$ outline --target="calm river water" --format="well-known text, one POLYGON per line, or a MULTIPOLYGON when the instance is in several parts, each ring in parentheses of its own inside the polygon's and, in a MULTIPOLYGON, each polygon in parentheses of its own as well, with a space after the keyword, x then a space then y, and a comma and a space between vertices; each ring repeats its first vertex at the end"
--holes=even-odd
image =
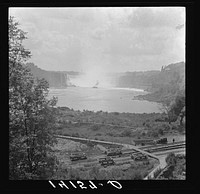
POLYGON ((100 88, 78 87, 70 87, 65 89, 50 89, 49 98, 53 96, 58 97, 58 101, 57 106, 63 106, 71 108, 75 110, 81 110, 101 111, 99 110, 110 112, 120 112, 141 113, 145 113, 160 112, 158 104, 153 102, 134 100, 132 100, 134 96, 147 93, 142 90, 136 89, 114 88, 100 88))

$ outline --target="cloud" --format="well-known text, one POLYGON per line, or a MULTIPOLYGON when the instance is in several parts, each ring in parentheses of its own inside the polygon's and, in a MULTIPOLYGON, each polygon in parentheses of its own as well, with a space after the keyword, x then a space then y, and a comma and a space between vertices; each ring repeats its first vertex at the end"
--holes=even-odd
MULTIPOLYGON (((154 64, 158 64, 156 60, 160 62, 160 57, 165 64, 169 59, 173 59, 175 63, 179 60, 184 60, 185 54, 185 33, 177 33, 176 29, 176 25, 184 22, 184 8, 138 8, 128 12, 129 13, 124 23, 120 23, 121 27, 117 26, 110 28, 110 34, 112 35, 110 39, 110 49, 104 52, 111 56, 111 58, 122 57, 122 58, 127 57, 125 61, 129 61, 128 58, 134 58, 134 61, 140 61, 141 67, 145 67, 141 64, 145 64, 141 60, 137 60, 137 58, 142 59, 147 63, 146 58, 151 58, 155 60, 154 64), (166 59, 162 57, 166 55, 166 59)), ((130 63, 126 62, 127 68, 130 68, 130 63)), ((114 59, 111 60, 115 61, 114 59)))
POLYGON ((157 7, 152 8, 145 7, 147 8, 139 8, 133 11, 128 17, 127 21, 127 25, 128 25, 131 27, 141 28, 156 27, 160 28, 161 27, 174 27, 184 21, 184 13, 185 9, 182 7, 177 7, 179 8, 173 7, 161 7, 163 8, 157 7))
POLYGON ((106 33, 105 35, 105 30, 101 28, 96 28, 92 33, 92 35, 91 36, 95 39, 101 40, 104 36, 105 38, 106 33))
POLYGON ((137 69, 146 70, 153 68, 158 69, 164 64, 172 62, 176 62, 185 58, 185 25, 178 31, 176 27, 185 23, 185 9, 182 7, 175 7, 139 8, 135 7, 131 8, 113 7, 115 8, 28 8, 12 8, 9 10, 11 15, 14 15, 20 23, 23 30, 28 32, 28 38, 25 42, 25 46, 32 51, 32 61, 41 68, 49 70, 74 70, 79 71, 83 70, 88 71, 94 67, 98 66, 103 71, 133 71, 137 69))

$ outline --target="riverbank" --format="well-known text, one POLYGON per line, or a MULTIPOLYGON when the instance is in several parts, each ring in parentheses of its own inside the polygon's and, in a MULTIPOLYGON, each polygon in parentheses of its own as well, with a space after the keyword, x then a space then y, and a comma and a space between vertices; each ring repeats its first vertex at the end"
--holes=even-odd
POLYGON ((81 137, 93 139, 98 140, 111 141, 121 143, 127 143, 132 144, 134 139, 156 139, 167 136, 171 136, 184 135, 184 127, 180 127, 178 122, 174 122, 171 124, 166 123, 166 115, 162 113, 145 113, 141 114, 137 113, 125 113, 111 112, 111 113, 100 111, 96 111, 98 112, 83 110, 85 111, 76 111, 72 109, 65 107, 58 107, 56 110, 57 120, 58 120, 57 124, 56 133, 62 135, 67 135, 77 137, 81 137))
POLYGON ((144 95, 140 95, 134 96, 132 100, 143 100, 141 101, 145 100, 151 102, 161 103, 162 101, 160 97, 160 93, 159 92, 155 92, 153 93, 149 93, 144 95))

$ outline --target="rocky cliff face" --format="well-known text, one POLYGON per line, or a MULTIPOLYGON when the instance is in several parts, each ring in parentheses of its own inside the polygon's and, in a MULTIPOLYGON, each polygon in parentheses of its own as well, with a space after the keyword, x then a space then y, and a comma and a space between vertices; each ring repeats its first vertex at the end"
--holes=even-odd
POLYGON ((151 88, 152 84, 152 79, 160 73, 160 71, 147 71, 145 72, 129 72, 125 73, 117 78, 116 85, 118 87, 123 87, 138 88, 147 90, 147 89, 151 88))
POLYGON ((41 79, 42 78, 43 78, 48 81, 49 85, 49 87, 61 88, 65 88, 72 85, 70 81, 69 76, 66 72, 62 72, 50 71, 43 70, 39 68, 35 65, 32 63, 27 63, 26 66, 30 69, 33 76, 41 79))
POLYGON ((162 88, 167 87, 169 86, 178 88, 181 90, 185 89, 185 64, 184 62, 180 62, 178 63, 170 64, 170 65, 163 67, 162 68, 159 74, 156 75, 152 80, 152 84, 151 91, 157 91, 161 89, 162 88))
POLYGON ((165 99, 167 99, 173 101, 177 95, 185 96, 185 65, 184 61, 179 63, 171 64, 165 67, 162 67, 160 73, 153 77, 152 76, 151 82, 151 86, 149 89, 150 93, 146 95, 140 95, 135 97, 134 99, 141 99, 151 101, 161 102, 165 99))
MULTIPOLYGON (((168 66, 162 67, 161 71, 157 70, 158 71, 133 72, 129 72, 109 75, 111 79, 112 83, 111 84, 116 87, 133 88, 145 89, 145 90, 156 94, 153 96, 159 96, 165 93, 174 92, 177 90, 185 90, 185 65, 184 61, 179 63, 169 64, 168 66)), ((26 63, 27 67, 31 69, 32 74, 36 77, 46 79, 48 82, 50 87, 63 88, 71 86, 75 86, 70 82, 70 76, 75 77, 79 77, 81 73, 75 72, 67 72, 49 71, 43 70, 39 68, 32 63, 26 63)))
POLYGON ((180 62, 178 63, 170 64, 170 65, 163 67, 162 67, 161 71, 157 70, 157 71, 134 72, 129 72, 122 74, 117 78, 116 85, 118 87, 132 87, 144 89, 150 92, 154 92, 159 90, 161 88, 166 86, 170 84, 178 84, 180 88, 184 89, 185 85, 185 64, 184 62, 180 62))

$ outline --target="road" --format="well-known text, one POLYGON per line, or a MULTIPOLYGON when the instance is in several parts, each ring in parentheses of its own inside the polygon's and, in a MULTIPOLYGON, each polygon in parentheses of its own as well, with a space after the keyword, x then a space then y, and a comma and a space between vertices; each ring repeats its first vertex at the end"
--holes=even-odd
MULTIPOLYGON (((175 153, 180 152, 180 149, 168 150, 166 151, 165 149, 164 153, 160 149, 160 152, 154 153, 150 153, 135 146, 134 145, 126 144, 119 143, 106 141, 99 140, 95 140, 83 138, 67 136, 59 135, 55 135, 55 137, 60 138, 72 140, 76 140, 88 142, 92 142, 96 143, 101 144, 113 145, 122 146, 126 149, 132 149, 136 151, 138 151, 151 157, 159 161, 159 162, 158 166, 151 171, 144 179, 144 180, 148 180, 148 177, 153 177, 155 171, 159 169, 159 168, 162 169, 166 167, 167 165, 165 161, 165 159, 167 155, 169 152, 173 152, 175 153)), ((185 153, 185 150, 186 149, 182 148, 181 152, 185 153)), ((93 162, 96 163, 96 161, 93 162)), ((87 161, 86 163, 88 163, 87 161)), ((165 146, 166 148, 166 145, 165 146)), ((83 162, 84 164, 84 161, 83 162)))
POLYGON ((84 138, 75 137, 67 136, 59 135, 55 135, 55 137, 60 138, 72 140, 76 140, 88 142, 92 142, 101 144, 114 145, 118 146, 122 146, 127 149, 133 149, 149 156, 150 157, 154 158, 158 160, 158 157, 153 154, 150 153, 146 151, 142 150, 137 147, 133 145, 128 144, 124 144, 115 142, 104 141, 100 140, 95 140, 84 138))

